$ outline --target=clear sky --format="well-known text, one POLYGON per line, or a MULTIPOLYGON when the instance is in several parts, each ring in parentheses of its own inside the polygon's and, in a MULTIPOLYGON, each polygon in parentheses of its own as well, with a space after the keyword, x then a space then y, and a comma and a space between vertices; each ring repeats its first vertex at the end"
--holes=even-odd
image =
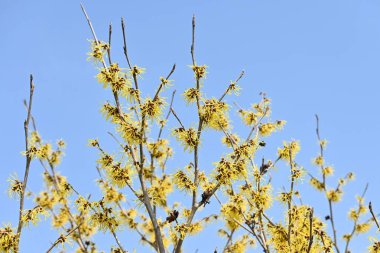
MULTIPOLYGON (((355 204, 354 196, 369 182, 367 197, 380 212, 380 175, 378 164, 380 136, 380 87, 380 2, 375 0, 261 1, 225 1, 221 0, 195 1, 85 1, 85 5, 100 39, 107 40, 108 23, 114 24, 114 42, 113 57, 126 66, 122 54, 120 18, 124 16, 127 26, 128 46, 132 62, 147 69, 142 85, 144 90, 150 91, 156 86, 158 77, 167 74, 174 62, 178 67, 173 77, 177 91, 181 92, 192 84, 192 74, 190 68, 191 18, 194 13, 197 19, 196 52, 198 63, 209 65, 209 73, 204 86, 206 94, 219 96, 227 83, 238 76, 242 68, 247 72, 241 83, 243 90, 241 97, 229 99, 246 106, 258 100, 260 91, 265 91, 273 101, 273 119, 284 119, 288 122, 283 131, 268 140, 268 157, 274 158, 277 146, 284 140, 300 139, 302 150, 297 161, 316 174, 316 170, 311 164, 311 159, 318 151, 315 133, 315 113, 319 114, 321 121, 321 135, 330 141, 327 151, 327 162, 335 167, 337 176, 343 176, 349 171, 356 172, 356 180, 346 187, 343 201, 336 209, 338 227, 341 235, 352 228, 346 217, 346 210, 355 204)), ((0 5, 0 47, 2 54, 0 73, 0 109, 1 119, 0 172, 0 221, 16 224, 18 203, 8 199, 6 179, 15 172, 21 177, 24 169, 24 158, 20 153, 24 147, 23 122, 26 116, 22 100, 28 96, 28 75, 33 72, 36 86, 33 111, 40 132, 44 139, 53 141, 62 137, 68 144, 65 157, 59 169, 82 194, 98 191, 94 182, 96 175, 95 164, 97 153, 87 146, 87 139, 97 137, 111 148, 114 144, 106 132, 113 129, 103 120, 99 112, 100 105, 110 96, 95 80, 96 70, 91 62, 86 61, 91 35, 77 1, 17 1, 1 0, 0 5)), ((58 237, 47 223, 25 229, 21 252, 42 252, 58 237)), ((214 235, 221 224, 211 227, 199 236, 185 242, 185 252, 211 252, 217 245, 220 250, 225 243, 214 235)), ((318 205, 317 215, 324 217, 327 213, 325 199, 311 191, 305 179, 304 202, 318 205)), ((202 145, 201 162, 203 167, 211 168, 211 162, 219 160, 220 151, 211 150, 207 143, 202 145)), ((38 193, 42 188, 41 176, 42 170, 38 163, 34 162, 31 169, 30 188, 38 193)), ((352 252, 363 252, 369 244, 366 236, 359 236, 353 243, 352 252)), ((134 242, 138 239, 125 230, 122 237, 129 250, 142 248, 134 242)), ((109 245, 110 238, 98 236, 102 246, 109 245)), ((274 177, 287 177, 280 165, 274 177)), ((180 148, 176 154, 181 159, 187 159, 180 148)), ((178 101, 178 110, 186 110, 178 101)), ((217 141, 220 137, 214 136, 210 140, 217 141)))

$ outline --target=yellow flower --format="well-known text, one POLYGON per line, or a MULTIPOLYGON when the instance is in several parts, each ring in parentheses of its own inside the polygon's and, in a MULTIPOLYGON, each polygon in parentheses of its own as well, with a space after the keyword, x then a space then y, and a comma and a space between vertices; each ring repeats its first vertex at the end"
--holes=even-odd
POLYGON ((167 206, 167 198, 168 194, 172 192, 173 188, 172 186, 172 182, 171 178, 165 175, 161 178, 156 178, 153 183, 151 187, 148 189, 148 193, 151 198, 153 203, 158 206, 165 207, 167 206))
POLYGON ((324 161, 324 160, 322 156, 316 156, 318 157, 314 158, 313 162, 314 164, 319 166, 323 165, 324 161))
POLYGON ((273 132, 276 130, 275 124, 271 123, 266 123, 259 126, 259 131, 260 135, 264 136, 268 136, 273 132))
POLYGON ((55 194, 49 194, 49 193, 45 191, 46 192, 42 192, 35 198, 35 202, 40 206, 46 209, 52 209, 54 206, 55 205, 59 203, 59 197, 55 194))
POLYGON ((198 79, 205 78, 207 73, 206 70, 207 66, 205 65, 192 65, 191 67, 194 72, 195 77, 198 79))
POLYGON ((343 192, 339 190, 330 190, 326 192, 326 195, 328 199, 329 200, 333 202, 339 202, 341 200, 343 192))
POLYGON ((252 139, 247 142, 242 144, 239 146, 235 148, 234 153, 236 157, 243 158, 253 158, 258 146, 255 140, 252 139))
POLYGON ((239 114, 242 119, 244 123, 244 124, 249 125, 254 125, 256 124, 258 119, 258 115, 255 112, 243 110, 241 110, 243 109, 239 110, 239 114))
POLYGON ((290 192, 281 192, 278 197, 279 201, 286 204, 287 203, 291 200, 292 193, 290 192))
POLYGON ((245 198, 241 195, 238 194, 231 197, 228 203, 224 204, 221 208, 221 212, 222 214, 226 219, 227 223, 226 223, 228 228, 231 229, 235 229, 239 226, 238 225, 235 221, 242 221, 243 219, 242 215, 241 215, 246 209, 246 202, 245 198))
POLYGON ((195 186, 193 182, 183 171, 179 170, 174 176, 173 181, 180 190, 191 191, 195 190, 195 186))
POLYGON ((118 186, 116 187, 122 188, 128 184, 130 184, 132 180, 132 166, 128 164, 122 167, 120 163, 117 163, 107 170, 107 174, 109 179, 112 184, 118 186))
POLYGON ((82 212, 83 213, 87 212, 91 207, 92 205, 91 206, 91 202, 88 201, 88 200, 81 196, 79 196, 75 201, 75 203, 77 207, 78 211, 82 212))
POLYGON ((215 163, 214 163, 216 167, 215 171, 216 173, 215 178, 220 184, 227 185, 231 184, 234 180, 240 179, 244 179, 247 175, 246 164, 247 161, 243 159, 244 160, 239 160, 235 162, 222 158, 219 162, 215 163))
POLYGON ((130 72, 132 76, 137 76, 135 77, 142 75, 144 72, 145 74, 145 68, 142 68, 135 65, 136 66, 133 66, 131 70, 130 71, 130 72))
POLYGON ((31 131, 30 138, 30 144, 32 145, 36 145, 34 144, 38 143, 42 142, 41 138, 37 131, 33 131, 32 133, 31 131))
POLYGON ((203 227, 201 222, 197 222, 192 224, 189 226, 188 232, 190 235, 194 235, 200 232, 201 230, 202 232, 203 227))
POLYGON ((176 138, 184 147, 185 151, 186 150, 192 151, 199 143, 199 141, 196 130, 193 128, 186 129, 182 128, 176 128, 178 129, 174 129, 173 134, 176 138))
POLYGON ((96 41, 92 40, 91 43, 91 51, 88 53, 89 57, 88 59, 92 59, 96 61, 101 61, 109 48, 109 46, 106 42, 100 41, 96 41))
POLYGON ((356 227, 356 232, 359 233, 364 233, 368 232, 371 228, 371 224, 369 223, 360 223, 362 224, 357 224, 356 227))
POLYGON ((359 214, 356 210, 352 208, 352 210, 351 208, 348 214, 348 216, 351 220, 355 221, 358 220, 359 216, 359 214))
POLYGON ((376 240, 374 240, 374 241, 370 247, 368 247, 369 253, 380 253, 380 241, 376 240))
POLYGON ((355 177, 354 173, 350 172, 346 175, 346 180, 354 180, 355 178, 355 177))
POLYGON ((282 148, 278 148, 278 152, 279 158, 288 161, 290 161, 290 153, 292 156, 293 161, 296 155, 300 150, 300 146, 298 141, 292 141, 288 144, 287 142, 284 142, 284 147, 282 148))
POLYGON ((110 186, 107 186, 103 188, 103 192, 104 200, 106 203, 118 203, 125 200, 125 198, 123 194, 117 191, 114 187, 110 186))
POLYGON ((12 176, 12 177, 8 179, 9 185, 8 191, 8 195, 11 197, 19 198, 23 192, 23 182, 19 180, 18 180, 16 176, 12 176))
POLYGON ((138 123, 134 122, 128 123, 130 122, 120 122, 119 126, 117 127, 117 131, 119 132, 123 139, 127 141, 127 143, 132 144, 138 144, 142 142, 143 141, 142 138, 143 137, 139 127, 138 123))
POLYGON ((157 98, 153 100, 154 99, 146 98, 144 102, 140 107, 142 115, 144 115, 151 119, 153 119, 157 118, 161 115, 163 107, 165 104, 164 100, 162 98, 158 97, 157 98))
POLYGON ((188 233, 189 227, 185 224, 177 224, 174 228, 177 233, 179 233, 180 238, 183 239, 184 239, 187 233, 188 233))
POLYGON ((234 81, 230 81, 230 83, 227 90, 227 94, 229 94, 233 93, 237 96, 241 94, 240 93, 241 87, 234 81))
POLYGON ((329 142, 325 139, 321 140, 320 139, 319 143, 323 148, 327 148, 326 147, 328 143, 329 142))
POLYGON ((94 147, 99 147, 99 143, 97 139, 89 139, 88 141, 88 145, 94 147))
POLYGON ((19 237, 18 233, 8 225, 1 228, 0 229, 0 252, 7 252, 11 253, 15 252, 19 252, 19 237))
POLYGON ((166 87, 164 88, 171 86, 172 86, 172 80, 169 80, 161 76, 160 79, 162 87, 166 87))
POLYGON ((27 224, 30 222, 32 222, 35 226, 40 220, 41 216, 42 216, 46 217, 48 214, 43 207, 38 205, 32 209, 23 210, 22 217, 23 218, 21 218, 24 223, 27 224))
POLYGON ((197 101, 197 97, 199 100, 200 94, 200 93, 198 89, 194 88, 190 88, 186 90, 185 91, 183 94, 184 98, 187 103, 192 103, 197 101))
POLYGON ((314 188, 320 191, 323 191, 324 189, 324 184, 318 180, 316 178, 312 177, 309 182, 314 188))
POLYGON ((243 236, 233 243, 227 247, 226 252, 227 253, 243 253, 247 251, 246 247, 247 248, 249 246, 251 247, 255 245, 255 241, 247 235, 243 235, 243 236))
POLYGON ((110 167, 113 163, 114 159, 113 156, 112 156, 108 154, 103 154, 100 159, 97 160, 97 161, 101 167, 102 168, 106 168, 110 167))
POLYGON ((90 225, 100 228, 98 229, 105 232, 106 230, 115 231, 119 226, 120 221, 117 220, 115 216, 112 215, 112 209, 110 208, 104 208, 104 210, 102 211, 96 212, 90 216, 90 225))
POLYGON ((333 175, 334 171, 333 167, 329 166, 325 167, 324 167, 322 171, 322 174, 326 176, 330 176, 333 175))
POLYGON ((263 186, 262 186, 259 191, 254 191, 252 195, 252 199, 254 203, 256 208, 261 211, 262 210, 268 209, 271 205, 272 201, 272 197, 271 192, 272 189, 270 184, 268 184, 263 186))
POLYGON ((233 147, 233 146, 238 144, 240 141, 240 139, 238 135, 236 134, 231 134, 227 137, 228 136, 223 136, 222 139, 222 143, 226 145, 228 147, 233 147))
POLYGON ((167 156, 170 156, 170 152, 167 152, 171 150, 171 149, 169 146, 169 141, 165 139, 161 139, 156 142, 147 143, 147 148, 152 156, 158 160, 166 159, 167 156))
POLYGON ((201 106, 200 110, 200 114, 204 124, 204 126, 208 126, 214 129, 219 130, 227 129, 228 127, 228 121, 227 114, 228 106, 226 103, 218 101, 218 100, 214 98, 212 99, 206 100, 204 101, 204 105, 201 106))

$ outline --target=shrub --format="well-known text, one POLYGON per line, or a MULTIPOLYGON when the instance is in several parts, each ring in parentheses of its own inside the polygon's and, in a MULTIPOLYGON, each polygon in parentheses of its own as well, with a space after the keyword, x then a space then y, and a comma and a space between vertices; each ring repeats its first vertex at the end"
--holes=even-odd
MULTIPOLYGON (((352 223, 352 230, 346 234, 338 234, 334 214, 334 205, 341 200, 344 185, 353 179, 353 173, 349 173, 334 184, 330 183, 334 169, 325 161, 324 154, 327 141, 320 137, 318 115, 316 132, 320 151, 313 160, 320 172, 320 176, 313 175, 296 162, 301 143, 295 140, 285 141, 273 160, 259 159, 256 154, 266 146, 267 138, 284 126, 285 120, 270 120, 271 104, 266 94, 260 93, 262 99, 248 108, 239 108, 237 112, 242 122, 249 130, 247 136, 234 132, 229 110, 234 106, 224 101, 227 95, 238 95, 240 88, 239 84, 244 72, 227 85, 224 93, 210 98, 201 91, 207 74, 207 66, 197 63, 195 55, 195 17, 192 22, 193 31, 191 50, 192 63, 190 67, 194 74, 194 86, 187 89, 182 95, 189 107, 194 109, 197 120, 190 126, 186 126, 180 118, 188 116, 175 111, 175 89, 168 102, 162 94, 174 84, 171 77, 175 70, 175 64, 165 77, 160 77, 153 97, 146 96, 139 87, 145 69, 132 64, 128 54, 124 21, 121 22, 127 68, 122 68, 119 63, 111 61, 111 28, 108 42, 99 40, 83 7, 82 8, 93 35, 89 57, 98 67, 97 81, 111 93, 114 101, 104 103, 101 110, 106 120, 114 124, 116 134, 109 133, 119 146, 119 153, 113 154, 104 148, 101 140, 93 139, 88 142, 98 153, 97 167, 99 174, 98 184, 102 192, 102 197, 96 200, 75 190, 74 186, 55 169, 62 159, 65 145, 64 140, 58 140, 55 146, 43 141, 35 126, 32 114, 32 102, 34 90, 33 77, 30 78, 30 99, 25 104, 28 108, 25 123, 25 174, 22 180, 15 177, 9 178, 9 195, 19 200, 19 217, 17 227, 7 225, 0 229, 0 248, 2 252, 18 252, 23 228, 31 223, 36 224, 44 217, 49 217, 52 224, 59 234, 47 252, 69 243, 75 246, 77 252, 97 252, 97 246, 93 236, 99 232, 110 233, 115 240, 110 252, 127 252, 128 244, 118 239, 118 234, 125 228, 138 234, 145 246, 159 253, 170 251, 181 253, 184 240, 189 236, 200 233, 205 226, 214 221, 224 223, 224 229, 219 229, 218 234, 227 240, 222 252, 246 252, 250 246, 260 248, 265 252, 349 252, 351 242, 355 235, 368 232, 373 224, 379 226, 371 204, 367 205, 364 199, 367 187, 357 199, 357 207, 349 210, 348 215, 352 223), (212 171, 203 170, 199 164, 199 157, 206 154, 201 151, 202 141, 207 138, 207 130, 217 132, 222 135, 221 142, 229 151, 214 164, 212 171), (309 206, 302 203, 298 185, 302 179, 308 179, 311 185, 325 196, 330 213, 323 219, 316 216, 314 210, 319 206, 309 206), (31 162, 39 160, 44 169, 43 179, 45 190, 38 194, 26 192, 31 162), (170 143, 174 138, 193 158, 188 165, 173 172, 167 165, 169 159, 179 159, 170 143), (289 186, 282 189, 271 183, 273 170, 279 162, 285 163, 289 170, 289 186), (272 218, 267 213, 274 203, 284 209, 284 217, 272 218), (217 214, 203 214, 213 197, 219 205, 217 214), (186 193, 191 203, 170 197, 173 191, 181 191, 186 193), (32 195, 35 203, 32 208, 25 208, 25 199, 32 195), (170 118, 178 125, 169 131, 167 123, 170 118), (125 199, 133 200, 134 205, 125 205, 125 199), (340 235, 344 240, 344 244, 340 242, 340 235)), ((373 239, 369 252, 380 252, 380 241, 373 239)))

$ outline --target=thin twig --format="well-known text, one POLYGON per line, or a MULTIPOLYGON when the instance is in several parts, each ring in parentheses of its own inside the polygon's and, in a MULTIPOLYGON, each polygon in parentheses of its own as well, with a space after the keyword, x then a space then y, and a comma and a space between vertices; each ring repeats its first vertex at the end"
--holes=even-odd
POLYGON ((125 27, 124 18, 121 18, 121 24, 123 36, 123 41, 124 47, 123 45, 124 54, 126 58, 129 68, 132 69, 132 67, 131 63, 129 59, 128 53, 126 40, 126 36, 125 27))
POLYGON ((109 46, 107 50, 108 60, 110 65, 112 64, 111 55, 111 46, 112 30, 112 23, 109 24, 109 29, 108 44, 109 46))
POLYGON ((228 233, 228 238, 226 243, 222 252, 227 252, 227 250, 232 241, 232 238, 235 231, 235 229, 233 229, 229 235, 228 233))
MULTIPOLYGON (((223 98, 227 95, 229 91, 231 86, 229 85, 223 94, 219 99, 219 102, 223 100, 223 98)), ((242 78, 245 73, 244 70, 243 70, 235 81, 234 84, 237 84, 240 79, 242 78)))
POLYGON ((80 4, 82 11, 84 14, 90 28, 96 44, 98 43, 98 40, 93 27, 88 15, 83 5, 81 4, 80 4))
POLYGON ((30 75, 30 82, 29 101, 27 115, 26 119, 24 122, 25 145, 26 155, 26 163, 24 177, 20 199, 19 213, 19 217, 17 230, 18 238, 18 244, 20 241, 23 224, 22 217, 23 209, 24 211, 25 192, 28 180, 30 166, 32 158, 31 154, 29 154, 29 123, 31 118, 31 114, 33 97, 34 90, 33 77, 34 76, 30 75))
POLYGON ((47 253, 51 252, 51 250, 52 250, 60 243, 63 238, 66 238, 76 230, 83 224, 81 223, 76 226, 76 227, 72 229, 68 232, 67 233, 66 235, 61 235, 51 246, 46 252, 47 253))
MULTIPOLYGON (((173 103, 175 94, 176 92, 176 91, 175 89, 172 93, 171 100, 168 112, 165 118, 165 121, 167 121, 171 113, 173 103)), ((160 129, 158 134, 157 141, 159 141, 161 137, 164 125, 161 125, 160 129)))
POLYGON ((378 231, 380 231, 380 227, 377 219, 376 216, 373 211, 372 204, 373 203, 369 202, 369 209, 374 221, 375 221, 376 225, 378 229, 378 231))
MULTIPOLYGON (((157 90, 153 99, 153 101, 156 100, 164 84, 162 83, 164 82, 161 82, 158 89, 157 90)), ((175 70, 176 66, 176 64, 174 64, 170 72, 165 79, 168 80, 175 70)))
POLYGON ((123 247, 114 230, 111 230, 111 232, 115 240, 119 247, 122 251, 123 253, 127 253, 127 251, 123 249, 123 247))
POLYGON ((173 108, 170 109, 172 113, 175 117, 183 129, 185 129, 185 128, 181 121, 175 112, 173 108))
POLYGON ((192 22, 192 37, 191 52, 192 62, 194 66, 196 65, 194 53, 195 41, 195 15, 193 15, 192 22))

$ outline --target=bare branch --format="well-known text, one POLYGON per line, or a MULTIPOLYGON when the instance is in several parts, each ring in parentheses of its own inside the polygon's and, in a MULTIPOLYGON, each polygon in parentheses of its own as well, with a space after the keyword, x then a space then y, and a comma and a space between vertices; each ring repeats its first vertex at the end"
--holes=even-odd
POLYGON ((380 227, 377 219, 376 216, 373 211, 372 204, 373 203, 369 202, 369 209, 373 219, 378 229, 378 231, 380 231, 380 227))
POLYGON ((98 40, 93 27, 90 19, 83 5, 81 4, 80 4, 82 11, 84 14, 89 26, 91 31, 96 44, 98 44, 99 41, 98 40))
POLYGON ((123 40, 124 46, 123 45, 124 54, 126 58, 129 68, 132 69, 132 67, 131 63, 129 59, 128 53, 126 40, 126 36, 125 27, 124 18, 121 19, 121 24, 123 36, 123 40))
POLYGON ((172 113, 175 117, 181 126, 181 127, 185 129, 185 128, 181 121, 175 112, 173 108, 170 109, 172 113))
POLYGON ((192 22, 192 37, 191 52, 192 62, 194 66, 196 65, 194 53, 195 41, 195 15, 193 15, 192 22))
POLYGON ((108 42, 109 46, 107 50, 107 53, 110 66, 112 64, 111 55, 111 46, 112 30, 112 23, 110 23, 109 26, 109 31, 108 42))

